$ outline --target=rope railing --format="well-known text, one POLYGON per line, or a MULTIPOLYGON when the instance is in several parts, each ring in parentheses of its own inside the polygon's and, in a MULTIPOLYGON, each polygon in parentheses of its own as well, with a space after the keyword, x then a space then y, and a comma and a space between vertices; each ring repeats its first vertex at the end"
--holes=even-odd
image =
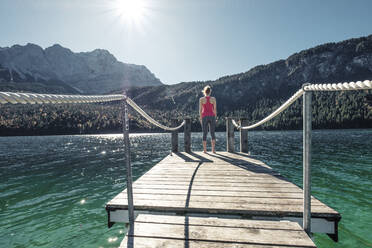
POLYGON ((258 122, 252 125, 248 126, 242 127, 239 125, 233 120, 233 124, 236 128, 241 129, 252 129, 261 125, 267 122, 278 115, 286 109, 299 98, 301 97, 304 92, 303 89, 300 89, 290 98, 283 104, 277 109, 265 118, 258 122))
POLYGON ((237 124, 235 120, 232 120, 233 125, 238 129, 248 130, 259 126, 267 122, 281 113, 294 103, 295 101, 303 95, 305 91, 340 91, 363 90, 367 90, 372 89, 372 81, 366 80, 364 81, 351 82, 328 84, 310 84, 304 85, 302 89, 299 90, 291 97, 277 109, 269 115, 260 121, 254 124, 247 126, 242 127, 241 125, 237 124))
POLYGON ((159 123, 151 117, 143 110, 132 100, 129 98, 127 98, 123 95, 67 95, 47 94, 25 93, 4 92, 0 92, 0 104, 8 104, 6 103, 15 104, 52 104, 75 103, 95 103, 115 101, 126 99, 126 102, 135 110, 147 120, 154 125, 164 130, 173 131, 180 129, 185 123, 185 120, 178 127, 168 127, 159 123))
POLYGON ((346 83, 322 84, 315 84, 305 85, 304 88, 305 91, 340 91, 357 90, 361 90, 372 89, 372 81, 366 80, 365 81, 349 82, 350 83, 344 82, 346 83))
POLYGON ((74 103, 92 103, 107 102, 121 100, 125 97, 122 95, 67 95, 47 94, 25 93, 3 92, 0 92, 0 104, 8 104, 6 103, 15 104, 51 104, 74 103))
POLYGON ((179 129, 183 126, 185 125, 185 119, 179 126, 175 127, 169 127, 161 124, 148 115, 145 111, 138 106, 132 99, 128 98, 126 98, 127 103, 135 110, 147 120, 152 124, 162 129, 170 131, 175 131, 179 129))

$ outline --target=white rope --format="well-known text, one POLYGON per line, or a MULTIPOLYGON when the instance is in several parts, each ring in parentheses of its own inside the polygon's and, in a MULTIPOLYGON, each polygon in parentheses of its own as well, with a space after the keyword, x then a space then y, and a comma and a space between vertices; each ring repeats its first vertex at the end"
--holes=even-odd
POLYGON ((241 127, 241 126, 236 123, 234 119, 232 119, 232 124, 238 129, 242 128, 241 127))
POLYGON ((287 108, 300 97, 301 97, 304 92, 302 89, 300 89, 290 98, 283 104, 277 109, 265 118, 258 122, 252 125, 244 127, 241 127, 239 124, 238 126, 234 120, 233 122, 234 126, 235 126, 239 129, 252 129, 261 125, 265 123, 278 115, 282 112, 287 108))
POLYGON ((290 106, 294 102, 303 95, 304 91, 335 91, 358 90, 365 90, 372 89, 372 82, 368 80, 360 81, 347 83, 327 84, 313 84, 305 85, 302 89, 298 90, 295 94, 282 105, 268 116, 260 121, 252 125, 243 127, 239 126, 233 119, 232 124, 238 129, 252 129, 261 125, 265 123, 278 115, 290 106))
POLYGON ((364 80, 366 81, 348 82, 350 83, 344 82, 346 83, 322 84, 311 84, 304 87, 305 91, 338 91, 355 90, 359 90, 372 89, 372 82, 368 80, 364 80))
POLYGON ((160 128, 165 129, 163 130, 173 131, 177 130, 182 127, 185 123, 185 119, 179 126, 175 127, 168 127, 163 125, 156 121, 151 117, 143 110, 132 100, 130 98, 126 98, 127 103, 135 110, 140 114, 147 120, 151 123, 160 128))
MULTIPOLYGON (((25 93, 4 92, 0 92, 0 104, 8 104, 6 103, 15 104, 51 104, 74 103, 93 103, 115 101, 125 99, 124 95, 91 95, 87 96, 83 95, 67 95, 47 94, 25 93)), ((168 127, 161 124, 156 121, 147 114, 137 105, 130 99, 126 98, 127 102, 138 112, 151 123, 165 130, 173 131, 177 130, 182 127, 185 123, 185 121, 176 127, 168 127)))
POLYGON ((72 103, 90 103, 105 102, 121 100, 125 97, 122 95, 92 95, 88 96, 80 95, 66 95, 46 94, 24 93, 0 92, 0 104, 5 104, 9 103, 14 104, 49 104, 72 103))

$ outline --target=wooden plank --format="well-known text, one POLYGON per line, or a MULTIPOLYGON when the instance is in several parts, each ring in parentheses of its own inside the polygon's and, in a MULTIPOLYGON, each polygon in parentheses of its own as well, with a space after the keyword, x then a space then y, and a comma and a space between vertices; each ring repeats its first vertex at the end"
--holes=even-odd
POLYGON ((198 167, 200 167, 208 169, 217 169, 220 167, 224 167, 225 165, 229 165, 228 166, 227 168, 232 169, 250 169, 254 168, 271 169, 269 166, 250 163, 248 162, 234 162, 230 163, 222 161, 209 162, 189 163, 184 163, 181 161, 175 161, 172 163, 160 163, 158 168, 171 169, 176 165, 180 165, 181 167, 179 168, 188 169, 192 169, 198 167))
POLYGON ((221 163, 202 163, 200 166, 199 163, 196 165, 191 165, 183 164, 180 162, 175 162, 172 164, 166 164, 168 165, 160 164, 155 167, 155 169, 173 170, 171 169, 188 170, 193 170, 197 168, 200 170, 222 170, 220 169, 227 170, 237 170, 242 171, 256 168, 261 167, 261 169, 266 169, 271 170, 271 168, 269 167, 265 167, 260 165, 242 164, 221 163))
POLYGON ((301 235, 303 231, 295 231, 289 232, 286 230, 275 230, 260 229, 258 232, 257 229, 239 228, 232 228, 216 226, 208 226, 208 228, 198 225, 189 225, 188 233, 189 237, 185 237, 185 229, 183 225, 178 225, 155 223, 145 223, 135 222, 135 235, 139 232, 138 236, 163 238, 162 237, 181 239, 202 240, 230 242, 241 242, 261 244, 286 245, 288 244, 303 245, 310 245, 307 243, 302 242, 304 235, 301 235), (275 236, 275 243, 272 243, 275 236))
POLYGON ((256 169, 267 170, 272 170, 272 168, 265 166, 253 164, 245 164, 221 163, 203 163, 193 164, 191 165, 183 163, 180 161, 176 161, 172 164, 159 164, 155 167, 151 168, 153 169, 166 170, 180 169, 178 170, 194 170, 197 168, 200 170, 240 170, 240 171, 256 169))
POLYGON ((217 152, 217 155, 213 155, 198 153, 192 153, 197 155, 198 156, 193 156, 189 154, 185 153, 172 154, 172 156, 169 156, 160 162, 166 164, 172 163, 176 163, 179 162, 188 164, 189 163, 196 163, 200 162, 205 163, 236 163, 234 164, 243 163, 247 163, 267 166, 261 161, 246 157, 246 155, 241 156, 241 153, 235 154, 229 153, 217 152))
MULTIPOLYGON (((135 209, 142 210, 147 210, 151 209, 155 211, 164 211, 171 210, 184 211, 188 210, 192 212, 211 212, 216 213, 216 211, 226 214, 228 213, 237 214, 251 214, 264 212, 283 213, 287 214, 292 212, 297 214, 303 212, 303 204, 293 204, 290 202, 284 202, 281 204, 272 204, 268 203, 264 204, 258 204, 231 202, 214 202, 213 205, 203 202, 191 201, 189 202, 173 200, 157 200, 157 201, 146 199, 134 199, 135 209), (209 208, 205 208, 207 204, 209 208)), ((312 205, 312 212, 315 213, 336 214, 337 212, 332 209, 322 206, 312 205)), ((116 206, 127 206, 126 198, 118 200, 112 200, 109 205, 116 206)))
MULTIPOLYGON (((209 226, 238 227, 253 228, 272 229, 277 229, 290 230, 301 231, 302 229, 299 225, 294 222, 286 222, 285 221, 286 225, 282 225, 282 222, 272 221, 245 220, 237 219, 212 218, 211 218, 188 217, 188 225, 200 225, 209 226)), ((169 216, 159 215, 141 214, 136 218, 136 222, 151 223, 177 224, 184 224, 186 217, 182 216, 169 216)))
MULTIPOLYGON (((199 167, 197 173, 200 174, 219 174, 223 173, 244 174, 247 172, 252 172, 256 173, 263 172, 273 172, 273 170, 265 169, 249 169, 249 170, 241 168, 226 168, 227 166, 222 167, 224 168, 213 168, 209 169, 204 167, 199 167)), ((172 169, 168 168, 156 168, 151 171, 151 172, 157 174, 169 174, 167 173, 176 174, 190 173, 192 174, 196 172, 196 169, 192 168, 186 169, 188 168, 176 168, 172 169)))
MULTIPOLYGON (((183 240, 162 238, 138 237, 137 236, 133 239, 134 241, 134 248, 149 248, 153 247, 160 248, 186 248, 184 247, 191 248, 299 248, 299 246, 292 246, 294 245, 287 246, 279 245, 281 246, 265 245, 246 244, 230 243, 223 242, 203 241, 197 241, 189 240, 187 241, 183 240)), ((127 236, 121 243, 120 248, 126 248, 131 246, 127 246, 128 238, 127 236)))
MULTIPOLYGON (((196 175, 194 179, 203 179, 207 180, 209 179, 222 181, 223 180, 234 180, 238 181, 245 180, 245 181, 250 180, 260 179, 263 180, 265 179, 269 181, 276 175, 260 174, 254 174, 256 175, 252 175, 232 176, 222 176, 224 175, 216 176, 200 175, 196 175)), ((168 174, 162 175, 158 174, 154 175, 146 174, 139 179, 145 178, 164 179, 175 180, 173 179, 180 180, 184 179, 188 180, 192 179, 192 175, 166 175, 168 174)))
MULTIPOLYGON (((222 192, 216 191, 207 191, 201 190, 199 191, 191 191, 190 195, 207 196, 217 196, 248 197, 264 197, 287 198, 295 198, 302 199, 303 195, 302 192, 289 193, 285 192, 244 192, 226 191, 222 192)), ((134 188, 134 194, 146 194, 169 195, 187 195, 189 190, 174 190, 170 189, 166 190, 148 189, 138 189, 134 188)), ((115 199, 118 197, 124 196, 127 194, 126 191, 123 191, 114 198, 115 199)))
POLYGON ((204 178, 232 178, 230 177, 236 178, 259 177, 266 177, 266 178, 270 176, 272 177, 277 175, 279 176, 280 174, 276 172, 273 171, 269 172, 264 172, 254 171, 242 173, 226 172, 212 172, 208 173, 204 172, 197 173, 193 172, 192 173, 186 172, 157 172, 155 171, 146 175, 147 177, 151 174, 151 177, 160 177, 164 176, 169 178, 171 177, 180 178, 185 177, 189 178, 193 176, 195 177, 204 178))
MULTIPOLYGON (((204 164, 193 166, 189 166, 179 163, 175 162, 173 165, 165 166, 160 164, 155 167, 153 167, 153 170, 157 169, 158 170, 171 170, 171 171, 175 170, 192 171, 196 169, 200 170, 201 171, 209 171, 213 170, 217 171, 226 170, 238 171, 242 171, 242 172, 247 170, 250 169, 249 167, 246 167, 229 164, 228 163, 222 164, 214 164, 208 165, 208 166, 204 164)), ((251 168, 254 169, 252 166, 251 168)), ((267 169, 269 168, 264 168, 267 169)))
MULTIPOLYGON (((240 247, 316 247, 309 237, 305 233, 297 223, 289 222, 256 221, 250 220, 227 220, 212 218, 202 218, 178 216, 163 216, 139 215, 134 225, 134 233, 129 235, 129 238, 133 240, 136 247, 140 246, 147 247, 175 247, 172 245, 176 245, 173 241, 183 241, 184 246, 186 241, 188 247, 190 242, 200 242, 197 244, 192 244, 196 247, 219 247, 214 244, 228 244, 245 245, 240 247)), ((127 239, 124 239, 120 247, 126 247, 127 239)), ((219 246, 223 248, 229 246, 219 246)), ((235 248, 240 246, 231 246, 235 248)))
POLYGON ((203 154, 199 152, 193 154, 197 154, 197 156, 189 156, 191 155, 185 153, 173 154, 173 156, 169 156, 161 162, 165 164, 169 163, 180 162, 188 164, 191 163, 197 163, 201 162, 206 163, 247 163, 261 165, 265 165, 263 162, 252 158, 246 157, 246 155, 241 156, 241 153, 234 153, 236 154, 229 153, 217 152, 217 154, 215 155, 207 154, 203 154))
MULTIPOLYGON (((240 177, 238 178, 234 177, 230 178, 224 177, 218 177, 208 178, 194 177, 193 179, 193 183, 200 182, 207 182, 240 183, 291 183, 278 177, 274 177, 272 176, 268 177, 256 176, 255 177, 251 176, 252 177, 240 177), (223 181, 221 180, 217 180, 219 179, 223 179, 223 181)), ((138 181, 147 181, 145 180, 154 181, 159 181, 172 183, 179 182, 185 182, 190 183, 191 179, 191 175, 190 177, 167 177, 166 175, 162 176, 156 176, 158 177, 147 175, 146 175, 137 180, 138 181)))
POLYGON ((174 185, 152 184, 134 184, 133 186, 140 189, 142 188, 153 189, 185 189, 200 190, 204 190, 209 191, 207 190, 220 191, 234 191, 238 192, 263 191, 268 191, 291 192, 298 192, 299 190, 297 186, 293 185, 268 185, 262 184, 258 186, 261 188, 255 187, 249 187, 227 186, 229 185, 223 186, 195 185, 194 184, 186 185, 174 185))
POLYGON ((197 173, 193 171, 191 172, 187 172, 175 171, 171 172, 157 171, 153 171, 152 170, 151 175, 156 176, 163 176, 165 175, 169 177, 170 176, 193 176, 195 173, 195 176, 202 177, 241 177, 258 176, 262 174, 267 175, 279 175, 277 172, 273 171, 249 171, 242 173, 243 172, 222 171, 215 172, 211 171, 209 172, 205 172, 201 171, 197 173))
MULTIPOLYGON (((282 198, 272 197, 268 198, 252 197, 238 197, 224 196, 226 197, 220 196, 198 196, 190 195, 192 196, 184 195, 169 195, 147 194, 134 194, 134 198, 140 200, 159 200, 182 201, 186 201, 187 199, 191 202, 192 201, 205 202, 213 204, 215 202, 226 203, 237 202, 235 203, 258 204, 281 204, 285 203, 296 204, 302 204, 304 199, 298 198, 282 198)), ((325 205, 318 200, 313 198, 312 201, 312 205, 324 206, 325 205)), ((126 199, 126 195, 121 195, 121 197, 114 198, 115 200, 126 199)))
POLYGON ((278 173, 272 170, 260 170, 256 170, 238 171, 223 171, 219 170, 211 171, 197 171, 197 172, 193 170, 191 171, 179 171, 175 170, 171 171, 155 170, 151 171, 152 176, 153 175, 169 175, 173 176, 174 175, 178 175, 182 176, 183 175, 187 175, 185 176, 196 174, 202 176, 246 176, 258 174, 264 174, 269 175, 274 174, 278 174, 278 173))
MULTIPOLYGON (((221 165, 217 167, 205 168, 207 167, 189 168, 184 168, 180 167, 180 168, 176 167, 172 169, 170 168, 154 168, 149 171, 150 173, 159 174, 186 174, 184 173, 191 174, 197 173, 200 174, 221 174, 222 172, 227 173, 242 174, 261 173, 271 173, 275 172, 276 174, 280 174, 279 173, 271 169, 259 168, 240 168, 233 165, 227 165, 221 165)), ((179 165, 174 165, 177 166, 179 165)))
POLYGON ((140 186, 153 185, 168 185, 191 186, 215 186, 240 187, 248 188, 253 187, 296 187, 295 185, 285 182, 275 182, 260 181, 236 182, 232 181, 232 182, 221 181, 223 182, 212 180, 207 181, 201 180, 194 180, 191 185, 190 181, 178 181, 158 180, 158 181, 149 179, 138 180, 133 184, 136 185, 140 186))
MULTIPOLYGON (((196 158, 192 158, 191 160, 178 157, 177 155, 175 156, 169 156, 164 160, 159 163, 162 164, 171 164, 177 162, 178 162, 189 165, 190 164, 195 164, 202 163, 207 165, 209 164, 230 163, 230 164, 234 163, 238 164, 239 163, 251 164, 256 165, 262 165, 267 166, 266 164, 261 161, 253 159, 249 159, 244 157, 233 157, 235 155, 230 153, 228 156, 232 156, 230 157, 224 157, 218 156, 219 154, 214 157, 210 156, 208 158, 206 157, 201 157, 201 159, 196 158)), ((200 156, 205 156, 205 155, 200 153, 200 156)), ((184 155, 184 153, 181 154, 184 155)))
MULTIPOLYGON (((200 189, 192 188, 191 191, 195 194, 208 195, 216 195, 216 192, 222 195, 231 194, 240 194, 244 197, 245 193, 250 193, 254 192, 259 193, 295 193, 302 194, 302 192, 297 189, 289 189, 271 188, 267 189, 263 188, 254 188, 242 190, 216 190, 212 188, 208 189, 201 187, 200 189), (206 192, 208 193, 203 193, 206 192)), ((177 193, 186 194, 190 193, 188 188, 178 188, 180 189, 174 188, 145 188, 135 187, 133 192, 138 193, 151 192, 149 191, 155 192, 170 193, 168 194, 177 193)))
POLYGON ((234 164, 239 165, 237 164, 254 165, 261 166, 265 167, 270 168, 269 166, 262 162, 257 160, 255 161, 251 160, 239 159, 231 159, 227 160, 219 159, 194 160, 190 162, 182 159, 174 159, 174 155, 172 158, 169 155, 168 159, 161 162, 158 164, 171 166, 171 164, 174 164, 179 163, 185 165, 198 165, 202 163, 204 167, 205 166, 224 164, 234 164))

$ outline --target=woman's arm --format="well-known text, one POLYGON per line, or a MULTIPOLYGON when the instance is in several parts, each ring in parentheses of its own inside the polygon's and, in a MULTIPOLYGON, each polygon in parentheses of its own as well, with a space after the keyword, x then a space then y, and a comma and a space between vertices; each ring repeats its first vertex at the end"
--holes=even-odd
POLYGON ((217 118, 217 105, 216 100, 213 96, 213 99, 214 113, 217 118))

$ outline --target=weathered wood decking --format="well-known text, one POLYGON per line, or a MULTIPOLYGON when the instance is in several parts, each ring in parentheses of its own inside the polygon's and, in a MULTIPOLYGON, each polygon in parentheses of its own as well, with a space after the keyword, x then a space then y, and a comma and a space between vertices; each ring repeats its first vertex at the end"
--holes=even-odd
MULTIPOLYGON (((201 152, 193 153, 178 153, 169 155, 136 181, 133 185, 135 212, 170 215, 178 215, 250 219, 271 220, 287 220, 301 222, 303 210, 303 194, 302 189, 287 180, 262 162, 251 158, 244 153, 235 153, 219 152, 215 154, 205 154, 201 152)), ((312 196, 311 208, 312 214, 312 231, 326 233, 337 240, 337 226, 341 215, 312 196)), ((125 190, 106 204, 110 226, 115 222, 127 222, 127 194, 125 190)))
POLYGON ((121 244, 119 248, 127 248, 132 246, 127 244, 129 240, 133 243, 132 247, 141 248, 157 247, 162 248, 166 247, 177 248, 245 248, 297 247, 316 247, 312 241, 298 224, 294 222, 260 221, 213 218, 204 218, 181 216, 161 216, 140 214, 135 221, 133 234, 128 234, 121 244))

